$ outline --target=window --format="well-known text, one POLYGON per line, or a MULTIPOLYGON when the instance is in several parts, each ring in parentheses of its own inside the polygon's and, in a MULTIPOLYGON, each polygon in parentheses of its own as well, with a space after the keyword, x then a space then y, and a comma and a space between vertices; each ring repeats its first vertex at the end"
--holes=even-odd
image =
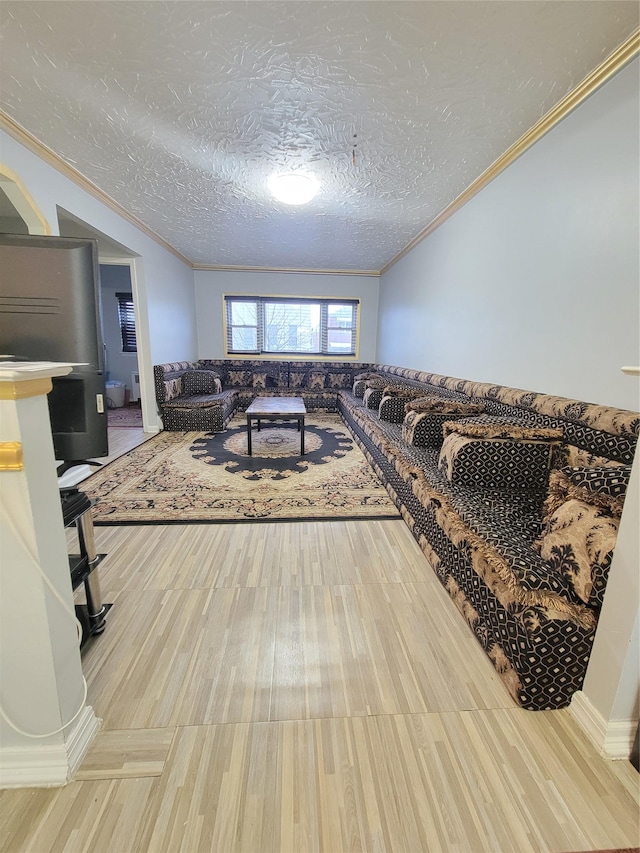
POLYGON ((310 299, 306 298, 225 296, 226 318, 226 342, 228 354, 292 354, 338 356, 356 356, 356 346, 359 300, 310 299))
POLYGON ((132 293, 116 293, 118 316, 120 325, 122 344, 122 351, 125 353, 137 353, 137 345, 135 319, 134 307, 132 293))

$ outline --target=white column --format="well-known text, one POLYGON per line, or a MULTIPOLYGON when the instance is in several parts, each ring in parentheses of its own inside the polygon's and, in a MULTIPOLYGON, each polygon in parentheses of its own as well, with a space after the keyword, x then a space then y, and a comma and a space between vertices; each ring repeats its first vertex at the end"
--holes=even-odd
POLYGON ((68 374, 72 366, 49 363, 22 366, 0 363, 0 704, 0 787, 63 785, 70 780, 100 725, 91 707, 86 702, 67 551, 46 395, 51 389, 51 377, 68 374), (17 731, 6 718, 23 732, 17 731), (49 735, 35 738, 27 735, 49 735))

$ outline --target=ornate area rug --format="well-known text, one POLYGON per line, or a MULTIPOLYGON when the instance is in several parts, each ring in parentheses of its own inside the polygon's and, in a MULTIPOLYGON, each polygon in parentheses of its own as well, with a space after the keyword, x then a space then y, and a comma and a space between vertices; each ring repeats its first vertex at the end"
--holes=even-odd
POLYGON ((247 456, 246 420, 243 416, 233 419, 225 432, 216 434, 164 432, 110 463, 85 481, 82 488, 93 502, 94 524, 179 523, 343 519, 400 518, 399 512, 338 415, 312 414, 307 416, 305 431, 305 455, 300 457, 300 435, 295 423, 263 422, 261 430, 252 432, 253 456, 247 456))
POLYGON ((143 424, 141 410, 140 406, 133 406, 107 409, 107 419, 109 428, 142 428, 143 424))

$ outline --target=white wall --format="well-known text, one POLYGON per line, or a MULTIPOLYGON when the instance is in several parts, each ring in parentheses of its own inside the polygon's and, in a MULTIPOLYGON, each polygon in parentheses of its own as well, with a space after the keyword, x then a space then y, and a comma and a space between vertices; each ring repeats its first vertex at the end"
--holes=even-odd
POLYGON ((58 233, 57 205, 127 248, 135 255, 134 296, 136 302, 139 339, 138 359, 141 375, 145 426, 153 426, 157 421, 152 372, 152 364, 197 357, 197 345, 193 269, 147 235, 19 143, 0 129, 0 161, 18 176, 48 222, 54 235, 58 233))
POLYGON ((194 274, 196 298, 199 358, 224 358, 223 321, 223 295, 241 294, 256 295, 285 295, 317 297, 360 298, 360 345, 357 361, 375 362, 377 325, 379 278, 375 276, 235 271, 214 271, 196 270, 194 274))
POLYGON ((622 365, 637 364, 640 358, 639 307, 639 63, 636 59, 381 277, 377 360, 454 376, 506 385, 632 409, 640 408, 637 382, 631 382, 619 372, 622 365))

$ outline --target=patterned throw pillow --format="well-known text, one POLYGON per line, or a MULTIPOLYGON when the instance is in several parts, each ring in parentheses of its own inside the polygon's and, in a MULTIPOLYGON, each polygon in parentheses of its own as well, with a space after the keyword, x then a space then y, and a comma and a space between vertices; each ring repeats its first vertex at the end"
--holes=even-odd
POLYGON ((383 396, 392 396, 396 398, 401 398, 405 400, 413 400, 422 393, 420 389, 414 387, 399 385, 386 385, 383 390, 383 396))
POLYGON ((354 397, 362 399, 366 390, 366 380, 362 379, 356 379, 353 384, 352 391, 354 397))
POLYGON ((229 369, 227 380, 228 385, 235 387, 251 387, 252 379, 252 370, 229 369))
POLYGON ((402 424, 402 438, 406 443, 416 447, 437 449, 443 445, 443 425, 456 416, 450 412, 444 413, 411 410, 411 403, 403 405, 405 410, 409 409, 405 415, 402 424))
POLYGON ((281 388, 289 388, 289 370, 281 370, 277 372, 276 387, 281 388))
POLYGON ((346 372, 342 373, 330 373, 327 374, 327 386, 330 388, 342 389, 350 387, 351 383, 350 374, 346 372))
POLYGON ((545 531, 535 547, 551 567, 565 577, 571 584, 579 601, 594 607, 601 607, 609 569, 618 532, 618 520, 600 508, 576 499, 570 499, 560 505, 547 521, 545 531))
POLYGON ((182 377, 177 377, 163 382, 165 395, 165 401, 169 401, 177 397, 182 395, 182 377))
POLYGON ((491 489, 516 489, 537 494, 544 493, 547 489, 553 444, 550 440, 520 440, 500 438, 483 439, 452 432, 444 438, 439 459, 439 468, 450 482, 461 486, 491 489))
POLYGON ((385 390, 379 406, 379 416, 380 420, 387 421, 393 423, 403 423, 405 415, 404 407, 405 397, 387 394, 385 390))
POLYGON ((253 372, 252 377, 252 387, 259 390, 266 389, 267 385, 267 372, 253 372))
POLYGON ((190 370, 183 374, 182 381, 183 393, 190 396, 200 394, 219 394, 222 390, 222 384, 218 373, 208 370, 190 370))
POLYGON ((571 497, 608 511, 619 518, 622 512, 624 500, 630 479, 631 466, 617 465, 615 466, 580 467, 567 467, 551 472, 549 480, 549 495, 545 503, 545 512, 547 518, 553 515, 560 505, 571 497))
POLYGON ((600 456, 592 454, 588 451, 570 444, 564 444, 562 448, 562 459, 557 467, 569 466, 572 467, 613 467, 625 465, 625 463, 616 461, 600 456))
POLYGON ((323 372, 315 372, 311 371, 309 375, 308 385, 309 389, 318 391, 324 389, 325 385, 326 374, 323 372))
POLYGON ((301 388, 305 386, 306 373, 302 371, 289 371, 289 388, 301 388))
POLYGON ((375 387, 366 387, 363 397, 363 402, 367 409, 378 410, 383 396, 383 389, 375 387))
POLYGON ((443 431, 445 437, 453 432, 468 437, 488 439, 507 439, 537 441, 560 440, 564 437, 562 428, 541 427, 530 421, 517 421, 512 418, 485 415, 479 417, 456 420, 449 424, 444 424, 443 431))
POLYGON ((445 414, 472 415, 483 411, 483 405, 464 401, 459 401, 437 396, 426 396, 422 395, 407 403, 405 407, 405 411, 423 412, 445 414))
POLYGON ((389 384, 388 380, 382 377, 378 376, 372 376, 366 380, 366 387, 367 389, 371 388, 382 391, 389 384))

